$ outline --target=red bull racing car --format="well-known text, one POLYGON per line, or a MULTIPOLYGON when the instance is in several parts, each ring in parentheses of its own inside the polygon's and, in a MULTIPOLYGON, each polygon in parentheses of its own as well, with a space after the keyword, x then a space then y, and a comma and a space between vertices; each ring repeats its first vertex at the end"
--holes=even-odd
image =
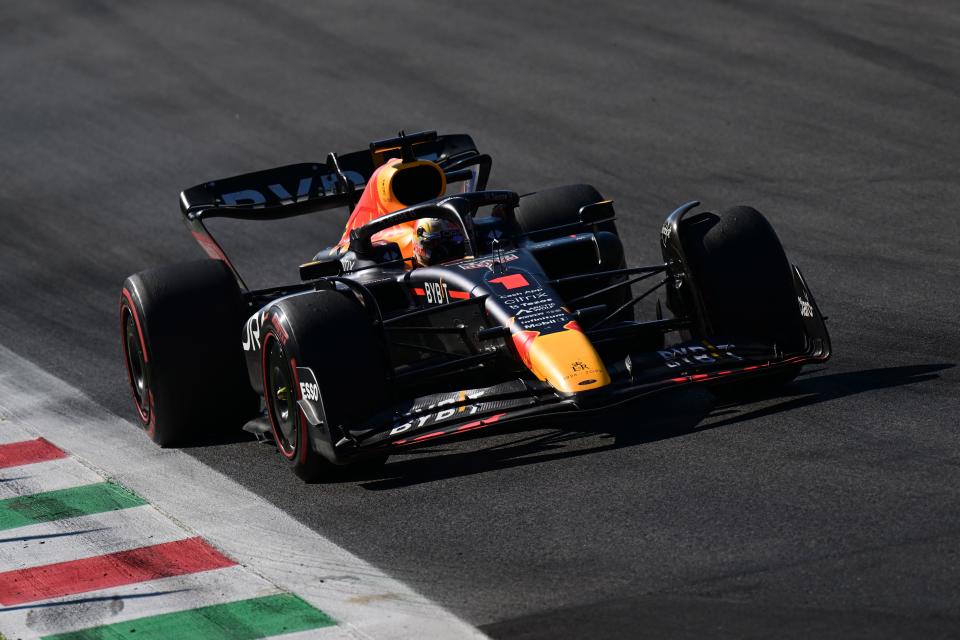
POLYGON ((703 385, 733 395, 786 384, 807 364, 829 359, 831 348, 824 320, 799 270, 790 264, 770 223, 757 210, 741 205, 718 214, 696 211, 697 201, 682 205, 665 218, 658 237, 663 260, 648 266, 627 266, 612 203, 588 185, 569 185, 528 194, 486 189, 492 162, 467 136, 423 132, 372 143, 366 150, 201 184, 180 194, 185 223, 210 259, 142 271, 124 281, 120 302, 121 338, 137 413, 149 436, 162 446, 189 444, 222 430, 244 428, 272 441, 297 474, 308 481, 332 478, 351 466, 381 463, 391 453, 541 416, 601 410, 656 392, 684 385, 703 385), (352 214, 340 242, 300 266, 301 282, 267 289, 250 289, 204 224, 211 218, 275 220, 346 207, 352 214), (640 301, 658 295, 653 318, 637 318, 640 301))

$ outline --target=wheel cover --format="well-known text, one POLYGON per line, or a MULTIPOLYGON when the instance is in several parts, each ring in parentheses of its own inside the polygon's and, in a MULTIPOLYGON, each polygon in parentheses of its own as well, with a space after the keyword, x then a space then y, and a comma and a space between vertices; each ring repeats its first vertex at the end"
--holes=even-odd
POLYGON ((135 402, 143 420, 147 421, 149 417, 147 370, 142 346, 133 315, 129 310, 124 313, 124 352, 131 385, 135 402))
POLYGON ((266 386, 264 391, 271 417, 275 426, 275 432, 278 446, 286 457, 293 457, 297 451, 299 436, 299 409, 297 405, 297 394, 294 384, 294 377, 290 367, 290 363, 278 340, 273 339, 269 341, 266 363, 266 386))

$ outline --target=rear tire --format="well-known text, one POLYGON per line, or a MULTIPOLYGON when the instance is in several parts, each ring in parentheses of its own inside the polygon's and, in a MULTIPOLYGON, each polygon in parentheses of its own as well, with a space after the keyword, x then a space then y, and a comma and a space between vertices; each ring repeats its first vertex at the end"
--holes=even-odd
MULTIPOLYGON (((521 197, 514 215, 523 233, 530 233, 563 225, 580 222, 579 211, 585 205, 603 201, 604 197, 593 186, 585 184, 572 184, 541 190, 521 197)), ((614 221, 598 224, 599 230, 617 234, 614 221)))
MULTIPOLYGON (((703 213, 683 221, 681 236, 689 267, 701 294, 707 316, 716 335, 772 343, 783 353, 800 352, 804 347, 804 331, 796 300, 790 263, 774 230, 765 217, 753 207, 737 206, 719 214, 703 213)), ((737 395, 767 393, 780 387, 794 379, 801 369, 797 366, 772 373, 761 381, 752 380, 715 386, 715 390, 721 395, 737 395)))
POLYGON ((241 425, 256 413, 257 399, 247 380, 240 339, 244 316, 243 300, 238 284, 227 267, 220 261, 202 260, 148 270, 126 278, 121 294, 120 311, 122 348, 139 420, 151 438, 162 447, 189 445, 209 441, 241 425))
POLYGON ((367 314, 355 300, 335 291, 319 291, 283 300, 270 309, 279 309, 284 319, 284 337, 271 323, 266 330, 262 350, 265 400, 278 448, 290 464, 296 475, 308 482, 336 480, 383 464, 387 458, 386 453, 343 461, 334 453, 334 446, 341 435, 340 426, 359 426, 384 405, 387 394, 385 368, 380 343, 367 314), (296 367, 310 367, 317 380, 324 424, 311 428, 296 402, 303 398, 296 367), (292 388, 292 393, 277 394, 281 387, 292 388))

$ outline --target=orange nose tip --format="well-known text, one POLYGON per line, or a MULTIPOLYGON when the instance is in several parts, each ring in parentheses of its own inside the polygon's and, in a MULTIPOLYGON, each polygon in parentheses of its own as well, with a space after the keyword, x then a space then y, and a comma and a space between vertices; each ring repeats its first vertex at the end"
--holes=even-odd
POLYGON ((602 387, 610 384, 610 378, 605 366, 590 341, 581 331, 574 329, 566 329, 555 333, 542 335, 534 331, 520 331, 513 335, 514 343, 524 363, 537 378, 547 382, 557 390, 566 393, 577 393, 602 387))

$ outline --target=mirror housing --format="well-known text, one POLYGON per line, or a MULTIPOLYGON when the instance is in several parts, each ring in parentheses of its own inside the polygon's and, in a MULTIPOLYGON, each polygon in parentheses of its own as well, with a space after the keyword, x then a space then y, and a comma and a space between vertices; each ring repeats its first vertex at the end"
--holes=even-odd
POLYGON ((615 219, 615 213, 613 207, 613 200, 606 200, 585 205, 579 209, 579 219, 584 224, 591 225, 615 219))
POLYGON ((302 264, 299 268, 300 279, 304 282, 319 279, 324 277, 339 276, 343 274, 343 266, 339 259, 313 261, 302 264))

